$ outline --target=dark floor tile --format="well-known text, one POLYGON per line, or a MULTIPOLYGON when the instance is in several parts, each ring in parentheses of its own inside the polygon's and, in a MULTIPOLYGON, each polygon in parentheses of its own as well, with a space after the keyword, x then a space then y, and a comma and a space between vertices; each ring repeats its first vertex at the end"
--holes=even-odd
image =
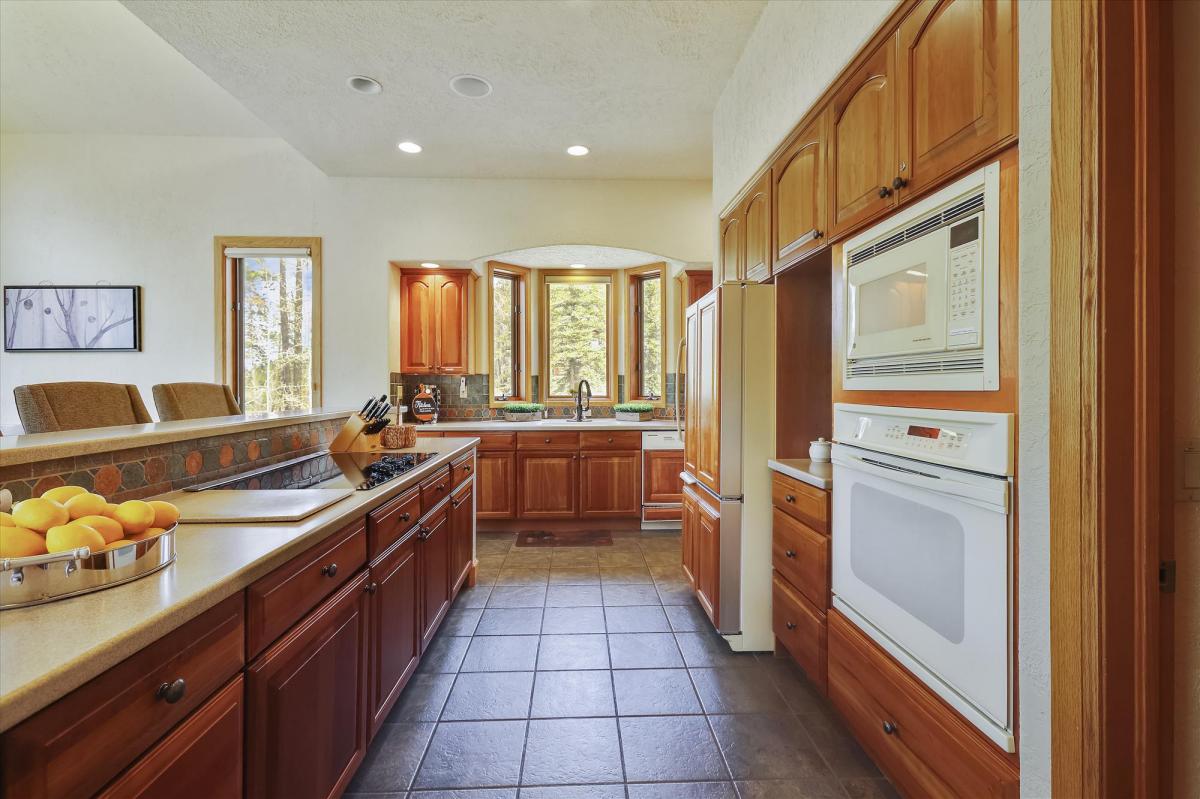
POLYGON ((521 787, 520 792, 521 799, 625 799, 625 786, 620 784, 598 784, 590 785, 539 787, 521 787))
POLYGON ((727 669, 701 668, 689 670, 705 712, 711 714, 734 713, 788 713, 788 708, 775 685, 758 669, 727 669))
POLYGON ((445 722, 438 724, 412 787, 421 788, 504 787, 518 785, 522 752, 527 721, 472 721, 468 722, 445 722))
POLYGON ((653 585, 602 585, 603 602, 604 606, 616 606, 653 605, 660 604, 660 599, 653 585))
POLYGON ((816 748, 829 767, 839 779, 864 778, 879 778, 883 776, 873 761, 856 740, 839 722, 835 725, 822 724, 814 726, 814 716, 800 717, 800 722, 808 732, 816 748))
POLYGON ((661 602, 665 605, 685 606, 695 602, 695 595, 691 586, 685 581, 661 581, 656 583, 656 588, 661 602))
POLYGON ((491 636, 526 635, 537 634, 541 631, 542 610, 539 606, 534 608, 488 608, 483 610, 481 618, 475 631, 476 636, 491 636))
POLYGON ((441 717, 443 721, 521 719, 528 718, 533 680, 533 671, 520 672, 494 672, 462 673, 458 675, 441 717))
POLYGON ((601 589, 598 583, 594 585, 550 585, 547 595, 546 606, 551 607, 598 606, 603 605, 601 589))
POLYGON ((464 587, 459 593, 454 603, 454 607, 459 608, 481 608, 485 606, 492 590, 491 586, 478 584, 473 587, 464 587))
POLYGON ((582 635, 550 635, 542 637, 537 659, 537 670, 567 670, 606 669, 611 668, 606 635, 600 634, 584 634, 582 635))
POLYGON ((517 547, 509 551, 505 561, 505 568, 542 568, 551 566, 552 551, 548 549, 528 548, 521 548, 517 547))
POLYGON ((506 564, 497 577, 496 586, 513 586, 546 585, 548 581, 549 567, 539 568, 511 568, 506 564))
MULTIPOLYGON (((471 789, 451 790, 415 791, 408 794, 406 799, 517 799, 518 794, 516 788, 499 788, 497 789, 471 789)), ((379 797, 370 797, 370 799, 379 799, 379 797)), ((354 799, 348 795, 348 799, 354 799)))
POLYGON ((561 585, 599 585, 601 581, 599 570, 594 566, 567 567, 552 566, 549 575, 549 582, 550 586, 561 585))
POLYGON ((633 782, 654 781, 658 782, 712 780, 729 780, 729 775, 705 718, 701 716, 672 716, 668 717, 624 717, 620 718, 621 744, 627 780, 633 782))
POLYGON ((708 717, 729 767, 735 779, 756 780, 797 780, 815 787, 837 782, 795 718, 780 714, 746 714, 742 715, 716 715, 708 717))
POLYGON ((621 751, 615 718, 587 718, 583 719, 535 719, 530 721, 521 778, 522 785, 543 785, 621 782, 623 777, 621 765, 621 751))
POLYGON ((663 632, 670 632, 670 627, 662 607, 657 605, 651 606, 614 606, 603 609, 608 633, 663 632))
POLYGON ((637 584, 652 584, 653 580, 648 570, 643 566, 614 566, 610 567, 600 567, 601 584, 606 585, 637 584))
POLYGON ((505 558, 505 554, 483 554, 481 553, 477 560, 477 568, 481 568, 490 569, 498 571, 502 568, 505 558))
POLYGON ((418 668, 418 673, 454 673, 458 671, 471 642, 471 638, 446 636, 438 636, 433 641, 421 659, 418 668))
POLYGON ((549 607, 544 612, 541 632, 545 635, 560 634, 567 634, 604 633, 606 629, 604 608, 591 606, 584 607, 549 607))
POLYGON ((595 547, 565 547, 553 549, 551 564, 553 568, 562 567, 572 567, 587 566, 596 567, 598 563, 598 555, 595 547))
POLYGON ((609 648, 613 669, 658 668, 670 668, 679 667, 684 664, 673 636, 668 633, 633 633, 609 635, 609 648))
POLYGON ((698 714, 702 712, 702 707, 696 695, 690 678, 686 669, 652 669, 620 670, 612 672, 617 707, 619 715, 655 715, 698 714))
POLYGON ((842 796, 836 783, 828 780, 804 781, 767 781, 738 781, 736 786, 742 799, 837 799, 842 796))
POLYGON ((724 639, 709 628, 709 631, 676 633, 675 637, 688 667, 745 668, 755 668, 759 665, 753 653, 734 653, 724 639))
POLYGON ((690 783, 666 783, 632 784, 627 786, 629 799, 738 799, 736 791, 732 783, 728 782, 692 782, 690 783))
POLYGON ((493 589, 487 603, 487 608, 540 608, 545 604, 546 594, 546 587, 542 585, 532 586, 498 586, 493 589))
POLYGON ((539 636, 484 636, 471 639, 470 646, 462 663, 461 671, 468 672, 495 671, 532 671, 537 661, 539 636))
POLYGON ((647 566, 655 582, 665 581, 663 582, 679 581, 686 582, 686 574, 683 569, 681 564, 677 563, 670 565, 665 565, 647 566))
POLYGON ((463 608, 455 607, 448 611, 442 623, 439 634, 449 636, 469 636, 473 634, 483 612, 483 609, 463 608))
POLYGON ((373 742, 370 750, 347 789, 351 793, 403 791, 409 787, 435 726, 430 723, 411 724, 388 724, 383 726, 373 742))
POLYGON ((543 671, 538 673, 534 686, 531 716, 535 718, 557 718, 607 716, 615 715, 611 673, 605 670, 584 671, 543 671))
POLYGON ((900 795, 894 787, 886 778, 854 778, 842 780, 842 787, 850 799, 900 799, 900 795))
POLYGON ((454 682, 454 674, 416 673, 410 680, 386 720, 387 723, 417 722, 432 722, 438 720, 454 682))
POLYGON ((674 605, 664 606, 664 610, 673 631, 680 632, 700 631, 711 629, 712 625, 702 609, 694 600, 686 605, 674 605))
POLYGON ((646 563, 640 549, 633 548, 627 550, 599 551, 597 561, 600 568, 611 567, 645 567, 646 563))

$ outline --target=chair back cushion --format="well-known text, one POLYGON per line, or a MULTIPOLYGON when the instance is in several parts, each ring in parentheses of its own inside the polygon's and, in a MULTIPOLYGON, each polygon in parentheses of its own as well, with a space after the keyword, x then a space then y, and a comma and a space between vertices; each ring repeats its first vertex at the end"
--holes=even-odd
POLYGON ((170 421, 236 415, 242 413, 229 386, 213 383, 182 382, 155 385, 152 390, 154 401, 161 421, 170 421))
POLYGON ((148 423, 153 421, 135 385, 76 381, 18 386, 14 389, 14 396, 23 427, 27 433, 35 433, 148 423))

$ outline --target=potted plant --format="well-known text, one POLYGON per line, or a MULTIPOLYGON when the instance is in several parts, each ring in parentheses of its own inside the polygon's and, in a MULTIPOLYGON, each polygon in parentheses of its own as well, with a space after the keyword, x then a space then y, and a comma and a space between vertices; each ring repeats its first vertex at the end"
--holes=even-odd
POLYGON ((615 416, 617 420, 624 421, 647 421, 653 419, 653 406, 647 402, 627 402, 614 405, 615 416))
POLYGON ((528 421, 539 418, 545 406, 539 403, 532 403, 510 402, 503 406, 503 415, 505 420, 514 422, 523 421, 528 421))

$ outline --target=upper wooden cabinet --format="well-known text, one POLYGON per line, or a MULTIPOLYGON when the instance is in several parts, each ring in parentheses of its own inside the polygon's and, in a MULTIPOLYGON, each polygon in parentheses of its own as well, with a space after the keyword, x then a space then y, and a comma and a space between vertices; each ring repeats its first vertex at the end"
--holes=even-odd
POLYGON ((736 209, 728 216, 722 219, 720 225, 720 261, 718 267, 721 282, 741 280, 745 274, 744 260, 742 242, 742 220, 740 209, 736 209))
POLYGON ((462 374, 468 371, 470 317, 468 276, 466 272, 448 273, 405 273, 401 278, 402 372, 415 374, 462 374))
POLYGON ((774 188, 773 205, 775 216, 775 230, 772 272, 776 272, 798 261, 810 252, 823 246, 828 232, 828 195, 826 181, 827 113, 821 113, 798 133, 776 161, 772 170, 774 188))
POLYGON ((1016 88, 1016 36, 1014 0, 926 0, 913 9, 901 24, 897 34, 898 70, 902 101, 898 109, 898 176, 908 184, 902 188, 907 194, 929 187, 985 151, 1016 136, 1018 124, 1016 88))
POLYGON ((772 260, 771 231, 771 169, 757 182, 743 201, 740 210, 743 241, 742 249, 745 267, 741 270, 743 280, 760 281, 770 277, 772 260))

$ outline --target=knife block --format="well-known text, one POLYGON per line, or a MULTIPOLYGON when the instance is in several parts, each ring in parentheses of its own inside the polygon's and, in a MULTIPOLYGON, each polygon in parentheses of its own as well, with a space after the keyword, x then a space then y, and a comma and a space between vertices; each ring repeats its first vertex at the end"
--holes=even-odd
POLYGON ((361 438, 375 438, 375 448, 378 448, 378 436, 363 436, 362 434, 368 423, 356 413, 351 415, 344 424, 342 428, 329 444, 329 452, 361 451, 372 447, 355 446, 361 438))

